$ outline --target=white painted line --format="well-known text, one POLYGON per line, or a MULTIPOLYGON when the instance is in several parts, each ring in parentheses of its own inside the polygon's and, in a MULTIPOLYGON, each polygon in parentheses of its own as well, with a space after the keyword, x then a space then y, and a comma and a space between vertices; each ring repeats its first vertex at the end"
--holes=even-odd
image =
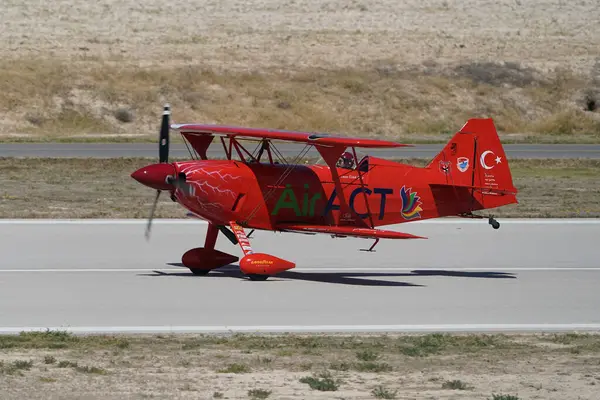
MULTIPOLYGON (((304 268, 295 268, 286 272, 358 272, 368 274, 368 273, 389 272, 409 272, 413 271, 426 272, 459 272, 464 271, 504 273, 508 271, 531 271, 535 272, 554 271, 600 271, 600 267, 522 267, 475 268, 471 267, 422 268, 415 267, 411 268, 389 267, 377 268, 331 267, 315 268, 308 267, 304 268)), ((147 272, 158 271, 163 272, 167 271, 184 272, 188 271, 186 267, 180 267, 176 268, 75 268, 71 269, 67 268, 57 269, 0 269, 0 273, 71 273, 128 272, 147 272)), ((237 267, 215 269, 214 272, 223 272, 240 271, 237 267)))
MULTIPOLYGON (((93 225, 99 224, 118 225, 122 224, 141 225, 147 224, 147 219, 0 219, 0 225, 5 224, 38 225, 51 224, 60 224, 93 225)), ((600 218, 554 218, 542 219, 497 218, 501 224, 531 224, 535 225, 540 224, 589 224, 593 225, 600 224, 600 218)), ((441 218, 395 224, 388 226, 398 226, 407 227, 412 225, 433 224, 431 225, 444 224, 475 224, 488 225, 486 220, 454 218, 441 218)), ((190 218, 188 219, 157 219, 153 220, 153 224, 165 225, 208 224, 203 220, 190 218)))
POLYGON ((296 271, 300 272, 307 271, 349 271, 366 272, 389 271, 432 271, 430 272, 443 271, 449 272, 458 271, 496 272, 513 271, 583 271, 587 270, 592 271, 600 271, 600 267, 528 267, 510 267, 506 268, 502 267, 494 268, 485 268, 463 267, 428 268, 426 267, 421 268, 417 267, 410 268, 390 267, 367 269, 369 268, 346 268, 342 267, 338 268, 334 267, 330 268, 296 268, 288 271, 296 271))
POLYGON ((529 332, 536 331, 540 332, 557 331, 600 331, 600 323, 573 323, 571 324, 440 324, 418 325, 320 325, 308 326, 302 325, 280 326, 116 326, 94 327, 84 326, 66 327, 62 326, 56 327, 0 327, 0 334, 17 334, 21 332, 62 331, 75 334, 144 333, 148 334, 171 333, 276 333, 357 333, 396 332, 401 333, 454 332, 529 332))
POLYGON ((0 269, 0 273, 40 273, 44 272, 48 273, 77 273, 88 272, 92 273, 107 272, 115 273, 113 272, 141 272, 164 271, 187 271, 187 268, 182 267, 180 268, 173 268, 169 269, 159 268, 150 269, 146 268, 126 268, 120 269, 112 268, 114 269, 108 268, 104 269, 100 268, 91 268, 87 269, 83 268, 73 269, 7 269, 0 269))
MULTIPOLYGON (((0 219, 0 225, 54 225, 146 225, 149 221, 141 219, 0 219)), ((168 225, 207 224, 207 221, 196 219, 156 219, 151 223, 154 225, 168 225)))
MULTIPOLYGON (((549 224, 553 225, 560 224, 600 224, 600 218, 546 218, 548 219, 540 218, 525 219, 519 218, 506 218, 498 217, 497 219, 500 224, 527 224, 525 225, 549 224)), ((423 221, 406 222, 401 224, 403 226, 408 226, 416 224, 430 224, 434 225, 439 224, 475 224, 488 225, 487 219, 471 219, 446 217, 445 218, 421 220, 423 221)))
POLYGON ((438 271, 445 271, 449 272, 456 271, 467 271, 490 272, 519 271, 580 271, 585 270, 596 271, 600 271, 600 267, 591 267, 587 268, 583 267, 542 267, 538 268, 532 267, 514 267, 502 268, 504 267, 492 268, 454 267, 438 268, 420 268, 416 267, 410 268, 390 267, 367 269, 369 268, 355 268, 351 267, 347 268, 342 267, 322 268, 296 268, 288 271, 308 272, 315 271, 338 271, 342 272, 346 271, 351 272, 355 271, 360 272, 396 271, 400 272, 407 271, 429 271, 433 272, 438 271))

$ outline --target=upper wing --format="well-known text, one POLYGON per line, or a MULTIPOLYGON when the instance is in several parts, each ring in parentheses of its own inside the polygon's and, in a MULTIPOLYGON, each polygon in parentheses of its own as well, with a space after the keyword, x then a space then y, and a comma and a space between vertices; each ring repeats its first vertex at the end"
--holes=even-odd
POLYGON ((410 147, 411 145, 374 139, 334 136, 326 133, 303 132, 231 126, 204 124, 172 124, 171 129, 179 132, 185 136, 208 135, 212 135, 219 134, 233 137, 260 138, 299 142, 315 145, 340 145, 363 148, 381 148, 410 147))

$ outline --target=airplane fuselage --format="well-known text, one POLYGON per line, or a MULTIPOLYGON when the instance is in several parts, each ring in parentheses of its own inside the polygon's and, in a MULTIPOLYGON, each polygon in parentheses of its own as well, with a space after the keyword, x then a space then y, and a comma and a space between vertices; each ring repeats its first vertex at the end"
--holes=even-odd
MULTIPOLYGON (((274 164, 246 163, 230 160, 205 160, 174 163, 178 172, 185 172, 189 190, 179 189, 175 192, 177 201, 201 218, 217 223, 232 221, 244 222, 247 227, 261 229, 273 229, 280 224, 334 225, 350 217, 343 214, 339 196, 329 167, 318 165, 301 165, 291 166, 274 164)), ((428 183, 435 179, 432 175, 441 172, 370 157, 369 164, 361 174, 355 169, 337 168, 341 188, 350 210, 354 211, 365 224, 380 226, 429 218, 439 216, 438 207, 439 199, 435 199, 428 183)))

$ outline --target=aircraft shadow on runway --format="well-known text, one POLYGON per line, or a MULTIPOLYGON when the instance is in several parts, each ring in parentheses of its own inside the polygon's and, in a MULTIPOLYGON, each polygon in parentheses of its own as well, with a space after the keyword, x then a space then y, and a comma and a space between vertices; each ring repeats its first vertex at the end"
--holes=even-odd
MULTIPOLYGON (((423 276, 482 278, 505 279, 517 279, 514 274, 501 272, 481 271, 424 270, 414 270, 408 273, 366 272, 307 272, 285 271, 269 279, 266 282, 276 281, 280 279, 285 279, 347 285, 372 286, 405 287, 424 287, 425 285, 381 279, 371 279, 376 278, 418 277, 423 276)), ((218 277, 246 279, 237 266, 228 266, 211 271, 209 277, 218 277)), ((195 277, 200 279, 203 277, 197 277, 188 271, 184 272, 165 272, 156 270, 151 274, 139 274, 143 276, 162 277, 195 277)), ((180 263, 168 263, 169 266, 185 267, 180 263)))

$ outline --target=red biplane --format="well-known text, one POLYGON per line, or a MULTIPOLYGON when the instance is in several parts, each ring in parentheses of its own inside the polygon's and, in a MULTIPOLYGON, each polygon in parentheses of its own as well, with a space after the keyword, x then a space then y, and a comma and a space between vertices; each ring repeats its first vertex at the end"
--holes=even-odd
MULTIPOLYGON (((157 200, 162 191, 169 191, 172 200, 182 205, 194 216, 209 222, 204 246, 186 251, 181 262, 195 274, 204 276, 211 270, 239 261, 240 270, 252 280, 265 280, 270 276, 295 267, 294 263, 272 255, 253 251, 244 229, 305 233, 323 233, 338 237, 358 237, 376 240, 367 251, 372 251, 380 239, 425 239, 411 234, 377 228, 387 225, 448 216, 481 218, 472 212, 517 203, 516 192, 505 153, 491 119, 470 119, 451 139, 439 154, 425 167, 417 167, 367 155, 358 160, 356 148, 391 148, 410 146, 388 141, 336 136, 327 134, 200 124, 170 124, 170 107, 166 105, 159 136, 159 163, 144 167, 130 174, 135 180, 157 191, 146 232, 148 236, 157 200), (180 132, 192 155, 193 160, 168 163, 169 130, 180 132), (242 259, 214 249, 220 231, 234 244, 239 244, 244 255, 242 259), (287 162, 276 146, 277 141, 301 143, 303 147, 295 159, 287 162), (207 149, 216 137, 222 143, 227 160, 208 160, 207 149), (299 162, 313 146, 317 150, 325 165, 307 165, 299 162), (240 141, 255 141, 256 149, 250 153, 240 141)), ((491 215, 487 221, 496 230, 499 224, 491 215)))

